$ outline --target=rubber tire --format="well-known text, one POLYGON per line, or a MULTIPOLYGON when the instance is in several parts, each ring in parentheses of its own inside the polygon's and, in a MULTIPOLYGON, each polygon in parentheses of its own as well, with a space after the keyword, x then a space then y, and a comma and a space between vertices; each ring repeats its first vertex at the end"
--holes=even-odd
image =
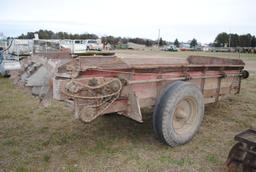
POLYGON ((180 81, 176 81, 167 87, 163 92, 156 104, 153 115, 153 126, 155 133, 161 141, 172 147, 184 144, 191 140, 198 130, 202 122, 204 115, 204 99, 201 90, 194 84, 187 82, 180 81), (173 124, 172 120, 174 113, 176 109, 176 105, 185 97, 192 96, 197 104, 197 111, 194 124, 192 130, 183 135, 176 134, 174 127, 173 129, 173 124))

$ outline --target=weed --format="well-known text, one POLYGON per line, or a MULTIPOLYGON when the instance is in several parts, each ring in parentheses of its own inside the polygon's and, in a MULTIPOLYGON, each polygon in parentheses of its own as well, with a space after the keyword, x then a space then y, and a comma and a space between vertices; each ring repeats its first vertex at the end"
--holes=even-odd
POLYGON ((50 155, 46 154, 43 156, 43 158, 44 162, 48 163, 50 159, 50 155))
POLYGON ((207 156, 207 160, 212 163, 217 163, 218 161, 217 157, 213 154, 208 154, 207 156))

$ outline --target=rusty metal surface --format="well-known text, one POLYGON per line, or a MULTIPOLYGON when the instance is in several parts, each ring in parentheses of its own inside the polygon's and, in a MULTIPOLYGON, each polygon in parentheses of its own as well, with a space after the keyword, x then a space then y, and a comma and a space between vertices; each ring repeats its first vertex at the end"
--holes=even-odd
POLYGON ((105 78, 101 77, 101 78, 97 77, 99 78, 83 79, 71 80, 67 82, 66 83, 62 89, 62 93, 74 101, 76 117, 80 119, 85 122, 89 122, 91 121, 97 117, 103 114, 110 105, 119 97, 121 89, 122 89, 122 84, 120 80, 116 78, 105 78))
POLYGON ((89 57, 79 57, 59 67, 55 75, 56 77, 53 83, 54 93, 58 98, 59 100, 72 99, 74 102, 74 106, 76 116, 86 122, 88 122, 105 113, 117 112, 142 123, 142 118, 140 108, 149 106, 153 106, 157 98, 165 87, 174 81, 181 80, 193 83, 200 87, 204 95, 204 103, 210 103, 218 101, 228 94, 235 94, 239 92, 242 75, 241 72, 244 66, 243 62, 239 60, 234 60, 210 57, 198 57, 192 56, 186 59, 182 58, 164 57, 166 58, 119 58, 115 56, 93 56, 89 57), (102 108, 106 107, 103 112, 97 107, 90 111, 94 113, 87 114, 89 111, 81 109, 91 104, 81 98, 84 94, 80 91, 74 91, 79 90, 85 85, 88 85, 88 80, 102 80, 102 78, 109 79, 116 79, 120 80, 122 84, 120 92, 114 101, 108 101, 111 102, 109 106, 102 106, 102 108), (65 94, 65 92, 60 92, 64 88, 69 88, 69 94, 65 94), (79 85, 73 83, 82 83, 79 85), (74 84, 69 84, 71 82, 74 84))
POLYGON ((148 58, 144 57, 144 58, 135 57, 131 58, 133 57, 129 58, 122 58, 122 61, 126 64, 131 68, 147 68, 152 67, 156 68, 159 67, 176 66, 186 66, 189 64, 187 60, 185 58, 173 57, 160 57, 148 58))
MULTIPOLYGON (((75 66, 80 70, 83 71, 89 68, 95 68, 109 70, 127 70, 136 69, 145 70, 150 69, 150 70, 162 68, 171 69, 177 68, 179 69, 183 68, 212 67, 243 67, 244 63, 240 60, 229 59, 209 57, 197 56, 191 56, 186 59, 184 58, 164 57, 152 58, 147 58, 143 57, 143 58, 136 57, 132 58, 119 58, 115 56, 90 56, 88 57, 79 57, 71 62, 70 61, 70 65, 75 66)), ((65 72, 69 69, 61 69, 65 72)), ((65 66, 62 67, 65 68, 65 66)))
POLYGON ((188 61, 186 59, 182 58, 131 58, 119 58, 115 56, 93 56, 89 57, 79 57, 76 59, 74 59, 73 64, 75 64, 79 65, 82 69, 86 69, 89 67, 96 67, 100 69, 115 69, 113 70, 121 69, 126 70, 124 69, 143 68, 141 69, 149 68, 170 67, 175 67, 186 66, 188 65, 188 61))

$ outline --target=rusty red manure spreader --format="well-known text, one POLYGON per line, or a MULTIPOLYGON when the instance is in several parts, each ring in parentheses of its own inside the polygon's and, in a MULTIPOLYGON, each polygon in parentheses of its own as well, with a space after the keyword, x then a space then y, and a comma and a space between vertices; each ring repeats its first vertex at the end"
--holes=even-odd
POLYGON ((187 58, 159 57, 150 58, 144 57, 143 58, 137 57, 121 58, 114 56, 91 56, 87 57, 78 57, 58 67, 51 82, 53 93, 53 98, 62 101, 66 101, 73 106, 76 118, 86 122, 90 122, 100 116, 109 113, 118 113, 139 122, 143 122, 141 108, 154 106, 153 119, 153 127, 156 134, 162 141, 171 146, 175 146, 183 144, 191 140, 199 128, 202 122, 204 114, 204 105, 210 103, 217 102, 226 95, 240 93, 241 79, 249 77, 249 73, 243 69, 245 64, 242 60, 211 57, 191 56, 187 58))
POLYGON ((242 60, 211 57, 195 56, 191 56, 187 58, 161 57, 129 57, 121 58, 114 55, 106 54, 87 56, 72 56, 67 49, 50 52, 42 54, 36 52, 30 57, 23 61, 23 70, 16 79, 17 83, 27 86, 31 91, 33 95, 38 95, 44 104, 48 104, 49 100, 54 99, 67 102, 74 109, 75 118, 85 122, 90 122, 100 116, 105 114, 114 113, 120 114, 139 122, 143 122, 141 108, 154 107, 153 118, 153 127, 156 134, 160 140, 171 146, 175 146, 183 144, 191 140, 199 128, 203 120, 205 104, 217 102, 226 95, 240 93, 241 80, 248 77, 249 73, 244 68, 245 64, 242 60))

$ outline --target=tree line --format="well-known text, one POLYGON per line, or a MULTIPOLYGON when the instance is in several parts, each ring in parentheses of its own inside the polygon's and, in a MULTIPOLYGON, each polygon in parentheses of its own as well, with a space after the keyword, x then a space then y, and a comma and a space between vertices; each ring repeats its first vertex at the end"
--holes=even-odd
MULTIPOLYGON (((217 47, 256 47, 256 37, 250 34, 241 35, 230 33, 232 34, 227 34, 226 32, 222 32, 217 35, 212 46, 217 47)), ((33 39, 34 37, 34 33, 38 33, 40 39, 99 39, 99 37, 95 34, 86 33, 80 34, 75 34, 64 32, 55 32, 48 30, 42 30, 42 29, 36 32, 28 32, 17 37, 19 39, 33 39)), ((168 44, 170 43, 166 41, 161 38, 159 40, 155 40, 142 38, 127 38, 121 37, 107 36, 103 36, 102 38, 101 36, 102 43, 107 44, 115 45, 120 44, 125 44, 129 42, 130 42, 147 46, 151 46, 156 45, 163 46, 168 44)), ((190 43, 190 47, 192 48, 197 46, 198 44, 197 40, 194 37, 190 43)), ((180 43, 177 38, 174 41, 174 45, 176 45, 176 47, 180 47, 180 43)))
POLYGON ((48 30, 38 30, 40 31, 32 32, 27 32, 27 34, 22 34, 16 38, 21 39, 32 39, 34 38, 34 34, 37 33, 40 39, 98 39, 99 37, 95 34, 83 33, 85 34, 73 34, 65 32, 56 32, 56 33, 52 31, 48 30))
MULTIPOLYGON (((22 34, 16 38, 21 39, 33 39, 34 37, 34 33, 37 33, 39 37, 39 39, 99 39, 98 35, 86 33, 82 34, 73 34, 65 32, 55 32, 48 30, 40 30, 36 32, 27 32, 26 34, 22 34)), ((112 45, 123 44, 130 42, 138 44, 140 44, 148 46, 152 46, 158 44, 159 44, 159 46, 167 45, 167 41, 166 41, 161 38, 160 38, 159 42, 158 40, 154 40, 142 38, 128 38, 109 36, 104 36, 100 38, 104 44, 108 44, 108 43, 112 45)))
POLYGON ((254 36, 250 34, 246 34, 242 35, 234 34, 232 33, 228 34, 225 32, 218 34, 215 39, 214 43, 213 43, 215 47, 255 47, 256 45, 256 40, 255 36, 254 36))
MULTIPOLYGON (((194 38, 190 41, 189 45, 190 43, 190 48, 196 48, 198 44, 197 40, 194 38)), ((174 40, 174 45, 179 48, 181 43, 179 42, 177 38, 174 40)))

